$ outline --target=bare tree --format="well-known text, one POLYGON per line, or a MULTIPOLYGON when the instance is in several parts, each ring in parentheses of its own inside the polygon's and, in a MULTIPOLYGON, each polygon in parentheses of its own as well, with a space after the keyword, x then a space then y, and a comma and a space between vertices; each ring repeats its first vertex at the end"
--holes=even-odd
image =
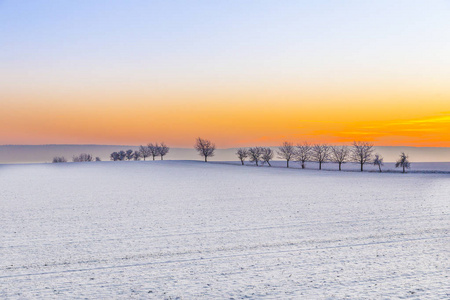
POLYGON ((407 171, 404 169, 409 169, 410 167, 410 163, 407 155, 403 152, 402 152, 398 161, 396 162, 395 167, 402 167, 403 169, 402 173, 403 172, 404 173, 407 171))
POLYGON ((339 171, 341 171, 341 167, 342 163, 344 163, 348 161, 349 155, 349 151, 348 147, 344 146, 331 146, 331 161, 332 161, 339 164, 339 171))
POLYGON ((382 172, 381 167, 382 166, 384 165, 383 158, 380 154, 378 154, 378 153, 374 155, 373 164, 374 165, 379 167, 379 172, 382 172))
POLYGON ((147 148, 149 149, 150 153, 151 157, 152 155, 153 160, 155 160, 155 157, 160 155, 159 151, 160 149, 160 147, 158 143, 155 144, 151 143, 149 144, 148 144, 147 148))
POLYGON ((261 159, 262 151, 262 147, 251 147, 253 148, 249 148, 248 153, 249 151, 249 161, 257 163, 256 164, 257 167, 258 165, 258 164, 261 159))
POLYGON ((296 153, 295 148, 292 143, 285 141, 278 149, 277 153, 278 157, 286 160, 287 162, 287 168, 289 168, 289 161, 294 158, 294 157, 296 153))
POLYGON ((267 163, 271 168, 270 160, 272 160, 274 155, 274 153, 272 149, 268 147, 263 147, 261 153, 262 151, 261 156, 262 164, 267 163))
POLYGON ((161 158, 162 161, 163 159, 163 157, 169 152, 169 148, 163 141, 158 148, 158 151, 161 158))
POLYGON ((99 162, 97 161, 101 161, 101 158, 100 157, 96 157, 95 160, 95 161, 99 162))
POLYGON ((374 150, 373 148, 373 144, 366 142, 358 142, 354 141, 353 144, 351 152, 351 159, 356 162, 360 164, 361 169, 361 173, 363 170, 363 165, 372 161, 372 155, 374 150))
POLYGON ((133 152, 133 159, 136 161, 140 160, 141 156, 141 152, 137 150, 133 152))
POLYGON ((54 157, 52 161, 52 163, 62 163, 67 162, 67 159, 62 156, 60 157, 54 157))
POLYGON ((207 158, 210 157, 214 156, 214 153, 216 148, 214 143, 213 143, 209 140, 203 139, 199 137, 196 140, 196 145, 195 143, 194 147, 201 156, 204 156, 205 162, 207 162, 207 158))
POLYGON ((302 169, 305 169, 305 163, 311 159, 311 145, 309 145, 306 141, 305 143, 297 145, 297 150, 295 156, 296 160, 300 162, 301 162, 302 169))
POLYGON ((330 146, 325 144, 316 144, 312 146, 311 151, 311 160, 319 163, 319 170, 321 170, 322 163, 328 161, 330 154, 330 146))
POLYGON ((93 156, 90 154, 83 153, 77 156, 73 156, 72 160, 74 161, 72 162, 90 162, 94 160, 93 156))
POLYGON ((110 154, 110 159, 114 161, 118 161, 119 159, 119 154, 118 152, 114 152, 110 154))
POLYGON ((124 151, 122 150, 118 152, 118 160, 121 161, 125 160, 127 153, 124 151))
POLYGON ((143 146, 142 144, 139 148, 139 150, 140 154, 144 161, 145 161, 147 156, 148 158, 151 154, 151 152, 148 146, 143 146))
POLYGON ((247 149, 245 148, 239 148, 236 152, 236 154, 240 160, 242 164, 243 165, 244 165, 244 161, 248 156, 249 154, 247 149))
POLYGON ((130 149, 125 152, 126 154, 125 156, 126 160, 132 160, 133 158, 134 153, 132 149, 130 149))

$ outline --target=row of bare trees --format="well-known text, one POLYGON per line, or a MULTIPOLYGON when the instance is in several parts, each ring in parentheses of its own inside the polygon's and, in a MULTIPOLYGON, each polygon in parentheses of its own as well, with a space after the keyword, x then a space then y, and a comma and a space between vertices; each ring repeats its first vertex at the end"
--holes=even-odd
MULTIPOLYGON (((100 157, 95 157, 95 158, 90 154, 85 153, 81 153, 80 155, 73 156, 72 161, 75 162, 84 162, 101 161, 100 157)), ((62 163, 67 162, 67 159, 63 156, 57 156, 53 158, 52 163, 62 163)))
MULTIPOLYGON (((322 168, 322 164, 326 162, 334 162, 339 164, 339 170, 342 170, 342 164, 348 162, 358 162, 361 166, 362 172, 364 164, 376 161, 372 160, 373 152, 373 145, 365 142, 354 142, 352 147, 342 146, 332 146, 325 144, 315 144, 311 145, 307 143, 299 144, 295 146, 289 142, 285 142, 277 149, 277 157, 286 161, 287 168, 289 168, 290 161, 299 161, 303 170, 306 166, 306 162, 318 162, 320 171, 322 168)), ((236 154, 243 165, 245 160, 248 156, 250 162, 255 162, 257 166, 259 161, 267 162, 270 167, 270 161, 274 155, 273 151, 269 148, 263 147, 254 147, 249 149, 243 148, 238 148, 236 154)), ((381 169, 383 158, 378 154, 376 154, 377 160, 381 169)))
POLYGON ((168 153, 170 149, 163 141, 161 144, 155 143, 156 144, 150 143, 146 146, 141 145, 139 148, 139 152, 141 157, 142 157, 145 161, 147 157, 151 157, 154 161, 156 157, 160 156, 160 159, 163 160, 163 157, 168 154, 168 153))
MULTIPOLYGON (((342 164, 349 162, 359 163, 362 172, 365 164, 371 164, 378 166, 380 173, 384 164, 383 157, 377 153, 374 154, 374 145, 370 143, 366 142, 355 141, 351 146, 335 146, 324 144, 310 144, 306 142, 294 146, 292 143, 285 141, 277 150, 277 157, 287 161, 285 162, 288 169, 290 161, 299 161, 303 170, 306 166, 306 162, 318 162, 320 171, 322 168, 322 164, 326 162, 331 162, 339 164, 339 171, 342 171, 342 164)), ((270 161, 274 158, 274 153, 272 149, 267 147, 252 147, 248 148, 241 148, 237 149, 236 154, 243 166, 246 159, 258 165, 267 163, 271 167, 270 161)), ((216 148, 214 143, 209 140, 197 138, 195 148, 200 155, 203 156, 206 163, 209 156, 213 156, 216 148)), ((410 167, 410 163, 406 154, 402 153, 395 167, 403 167, 403 172, 410 167)))
POLYGON ((242 164, 243 165, 246 158, 250 158, 249 159, 250 162, 254 162, 258 167, 260 161, 263 166, 266 162, 269 166, 271 166, 270 162, 273 158, 274 157, 274 153, 272 149, 268 147, 252 147, 248 149, 244 148, 239 148, 236 153, 242 164))
POLYGON ((83 153, 77 156, 73 156, 72 161, 75 162, 86 162, 97 161, 101 161, 100 157, 96 157, 94 158, 91 154, 83 153))
POLYGON ((132 160, 136 160, 136 161, 141 159, 146 160, 147 157, 152 157, 154 161, 156 156, 157 158, 159 155, 162 161, 164 157, 169 152, 170 148, 164 143, 159 144, 157 143, 151 143, 146 146, 141 145, 138 150, 134 151, 131 149, 125 151, 123 150, 116 152, 111 153, 110 159, 114 161, 132 160))
MULTIPOLYGON (((374 145, 370 143, 366 142, 355 141, 351 146, 333 146, 325 144, 315 144, 311 145, 306 142, 295 146, 291 143, 285 141, 278 149, 277 153, 279 158, 285 159, 287 162, 287 167, 289 167, 289 161, 293 159, 301 162, 302 168, 305 169, 305 163, 309 161, 316 162, 319 164, 319 169, 322 170, 322 163, 329 162, 338 163, 340 172, 342 169, 342 164, 349 162, 354 162, 359 164, 362 173, 365 164, 372 164, 378 166, 380 172, 382 171, 380 167, 384 165, 383 158, 380 154, 376 153, 374 155, 374 145)), ((406 168, 410 168, 410 164, 408 160, 408 156, 404 153, 402 153, 395 167, 403 167, 403 171, 404 173, 406 168)))

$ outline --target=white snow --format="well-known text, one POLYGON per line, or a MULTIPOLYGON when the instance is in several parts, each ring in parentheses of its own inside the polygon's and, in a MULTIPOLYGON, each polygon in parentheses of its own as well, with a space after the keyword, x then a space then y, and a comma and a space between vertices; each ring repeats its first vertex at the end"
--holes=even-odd
POLYGON ((245 167, 233 165, 183 161, 149 161, 19 165, 0 165, 0 298, 117 298, 218 299, 262 298, 273 299, 372 298, 423 298, 446 299, 450 298, 450 174, 333 172, 310 170, 245 167))

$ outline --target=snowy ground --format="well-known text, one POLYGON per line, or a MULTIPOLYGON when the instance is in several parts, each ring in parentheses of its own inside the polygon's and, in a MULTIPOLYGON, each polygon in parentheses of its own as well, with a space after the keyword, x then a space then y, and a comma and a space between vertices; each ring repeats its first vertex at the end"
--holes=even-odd
MULTIPOLYGON (((446 173, 450 176, 450 162, 428 162, 424 163, 420 162, 411 162, 411 168, 406 170, 409 173, 446 173)), ((396 168, 394 162, 386 162, 381 168, 383 172, 403 172, 401 167, 396 168)), ((360 165, 357 163, 343 163, 341 167, 342 171, 351 171, 360 172, 360 165)), ((339 167, 337 163, 327 162, 322 164, 322 170, 333 171, 339 171, 339 167)), ((362 169, 366 172, 379 172, 379 167, 371 164, 365 164, 362 169)), ((315 162, 305 162, 306 170, 319 170, 319 164, 315 162)), ((286 168, 286 161, 278 161, 270 161, 272 167, 286 168)), ((290 168, 301 169, 301 163, 294 161, 290 161, 290 168)), ((226 164, 241 165, 241 161, 221 161, 212 163, 221 163, 226 164)), ((243 163, 247 166, 256 166, 253 162, 246 161, 243 163)), ((259 167, 268 167, 267 162, 259 167)))
POLYGON ((329 298, 419 298, 450 299, 450 174, 332 172, 308 170, 246 167, 215 163, 165 161, 161 162, 117 162, 17 165, 0 165, 0 298, 164 298, 173 299, 220 298, 314 299, 329 298))

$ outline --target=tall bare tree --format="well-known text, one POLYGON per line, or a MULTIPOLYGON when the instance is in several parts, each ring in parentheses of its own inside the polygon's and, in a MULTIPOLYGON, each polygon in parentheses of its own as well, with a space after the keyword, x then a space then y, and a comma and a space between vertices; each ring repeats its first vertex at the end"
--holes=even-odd
POLYGON ((249 161, 257 163, 256 164, 256 166, 258 166, 261 159, 262 151, 262 147, 252 147, 248 149, 249 155, 249 161))
POLYGON ((403 172, 404 173, 407 171, 404 169, 409 169, 410 167, 410 163, 407 155, 403 152, 402 152, 398 161, 396 162, 395 167, 402 167, 403 169, 402 173, 403 172))
POLYGON ((246 158, 247 158, 249 154, 247 149, 245 148, 239 148, 238 150, 237 148, 236 154, 241 162, 242 165, 244 165, 244 162, 246 158))
POLYGON ((297 147, 295 157, 297 161, 301 162, 301 165, 302 169, 305 169, 305 163, 311 159, 311 148, 313 147, 306 142, 302 143, 304 144, 298 144, 297 147))
POLYGON ((159 151, 160 149, 160 147, 158 143, 155 144, 151 143, 147 145, 147 147, 149 150, 151 157, 152 155, 153 160, 155 160, 155 157, 160 155, 159 151))
POLYGON ((140 154, 144 161, 145 161, 147 156, 148 158, 151 154, 151 152, 148 146, 143 146, 142 144, 139 148, 139 150, 140 154))
POLYGON ((205 162, 207 162, 207 158, 210 157, 214 156, 214 153, 216 148, 214 143, 213 143, 209 140, 203 139, 199 137, 196 140, 196 145, 195 143, 194 147, 201 156, 204 156, 205 162))
POLYGON ((356 162, 360 164, 361 172, 363 171, 363 166, 364 164, 372 162, 372 158, 374 149, 373 148, 373 144, 367 142, 355 141, 353 144, 351 152, 351 159, 356 162))
POLYGON ((162 161, 163 159, 163 157, 169 152, 169 148, 163 141, 159 146, 159 151, 158 151, 161 158, 162 161))
POLYGON ((373 164, 379 168, 379 172, 382 172, 381 167, 382 166, 384 165, 383 158, 380 154, 379 155, 378 153, 374 155, 373 164))
POLYGON ((319 163, 319 170, 321 170, 322 163, 328 161, 330 154, 330 146, 325 144, 316 144, 312 146, 311 151, 311 160, 319 163))
POLYGON ((278 149, 277 153, 278 157, 286 160, 287 162, 287 168, 289 168, 289 163, 291 159, 293 159, 296 153, 295 146, 294 148, 293 144, 286 141, 278 148, 278 149))
POLYGON ((332 161, 339 164, 339 171, 341 171, 341 167, 342 163, 344 163, 348 161, 349 157, 349 151, 348 147, 344 146, 331 146, 331 156, 330 154, 331 161, 332 161))
POLYGON ((270 160, 272 160, 274 155, 274 153, 272 149, 268 147, 263 147, 261 151, 262 152, 261 155, 262 164, 267 163, 271 168, 270 160))

